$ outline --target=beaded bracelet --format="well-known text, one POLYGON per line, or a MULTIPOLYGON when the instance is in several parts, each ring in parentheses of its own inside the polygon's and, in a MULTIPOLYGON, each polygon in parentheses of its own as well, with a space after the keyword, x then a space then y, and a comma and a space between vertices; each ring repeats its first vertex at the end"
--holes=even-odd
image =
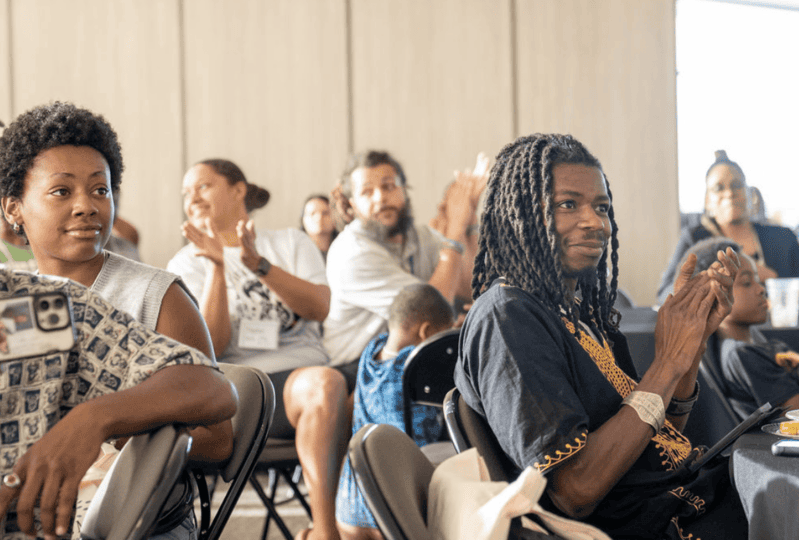
POLYGON ((641 391, 633 391, 623 400, 622 405, 627 405, 633 408, 636 412, 641 420, 653 427, 656 434, 660 431, 665 422, 665 409, 661 395, 653 393, 641 391))

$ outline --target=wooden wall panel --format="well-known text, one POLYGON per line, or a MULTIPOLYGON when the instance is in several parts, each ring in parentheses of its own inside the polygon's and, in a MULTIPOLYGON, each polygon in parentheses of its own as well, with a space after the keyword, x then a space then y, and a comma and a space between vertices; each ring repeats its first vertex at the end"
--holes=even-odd
POLYGON ((12 53, 9 46, 10 6, 10 0, 0 0, 0 118, 7 126, 12 118, 11 93, 11 85, 10 70, 12 58, 12 53))
POLYGON ((346 39, 346 5, 344 1, 288 0, 240 0, 233 2, 220 2, 216 0, 195 0, 185 3, 184 12, 186 44, 186 96, 187 152, 189 164, 211 156, 234 160, 251 181, 269 189, 273 198, 267 207, 254 215, 257 225, 273 228, 299 225, 302 202, 312 192, 329 193, 346 157, 348 136, 346 39))
POLYGON ((409 0, 398 2, 387 0, 352 0, 353 129, 354 149, 383 148, 393 153, 406 169, 417 220, 425 223, 432 215, 455 168, 473 166, 476 153, 484 151, 493 157, 513 136, 510 16, 510 5, 507 1, 485 0, 409 0))
POLYGON ((36 105, 55 100, 71 101, 104 115, 114 127, 120 138, 126 167, 122 187, 121 215, 138 226, 141 238, 140 251, 146 263, 163 266, 182 244, 179 226, 182 220, 180 197, 181 158, 179 0, 114 0, 72 0, 65 2, 42 0, 13 0, 12 5, 13 29, 13 78, 16 115, 36 105))
POLYGON ((622 284, 640 304, 652 302, 658 277, 676 240, 678 228, 674 43, 674 0, 435 0, 269 0, 114 0, 0 0, 0 118, 6 120, 34 105, 54 99, 72 100, 105 115, 119 132, 127 165, 121 213, 140 228, 144 260, 162 266, 182 244, 180 181, 188 164, 211 155, 237 160, 252 181, 271 189, 273 202, 255 217, 260 227, 296 226, 302 200, 313 191, 327 192, 344 165, 347 151, 378 147, 392 151, 407 167, 418 221, 429 219, 454 169, 471 165, 478 150, 493 155, 517 135, 538 131, 572 131, 601 158, 614 191, 622 246, 622 284), (11 24, 11 52, 8 46, 8 20, 11 24))
POLYGON ((518 121, 521 134, 536 132, 570 132, 587 145, 602 163, 611 185, 619 230, 622 285, 639 304, 652 304, 661 272, 665 268, 677 239, 679 227, 677 186, 676 106, 674 0, 605 0, 601 3, 590 0, 517 0, 518 84, 518 121))

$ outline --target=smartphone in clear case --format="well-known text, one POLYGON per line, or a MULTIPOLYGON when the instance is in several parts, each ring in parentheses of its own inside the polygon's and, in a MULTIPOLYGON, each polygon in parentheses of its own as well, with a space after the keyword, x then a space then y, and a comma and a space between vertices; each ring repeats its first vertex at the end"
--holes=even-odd
POLYGON ((18 295, 0 299, 0 362, 44 355, 71 350, 75 344, 75 334, 71 306, 67 296, 59 292, 18 295))

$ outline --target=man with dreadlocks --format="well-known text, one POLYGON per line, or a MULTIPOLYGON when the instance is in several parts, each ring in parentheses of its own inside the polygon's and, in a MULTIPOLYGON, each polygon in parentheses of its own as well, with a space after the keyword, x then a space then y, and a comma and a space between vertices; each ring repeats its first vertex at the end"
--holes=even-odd
POLYGON ((656 331, 656 353, 650 369, 638 380, 624 337, 618 330, 618 313, 613 309, 618 281, 618 242, 610 191, 599 161, 569 135, 535 135, 519 139, 502 150, 491 172, 472 283, 475 302, 463 326, 456 383, 465 401, 486 419, 515 467, 534 466, 548 478, 548 487, 540 502, 546 509, 582 519, 604 530, 614 538, 698 538, 703 531, 713 531, 701 538, 736 538, 746 531, 744 515, 728 477, 727 462, 714 461, 694 475, 680 474, 680 466, 693 450, 690 443, 680 432, 697 397, 696 372, 707 339, 730 310, 729 292, 739 264, 733 252, 720 253, 712 268, 691 278, 695 257, 684 265, 676 292, 660 309, 656 331))

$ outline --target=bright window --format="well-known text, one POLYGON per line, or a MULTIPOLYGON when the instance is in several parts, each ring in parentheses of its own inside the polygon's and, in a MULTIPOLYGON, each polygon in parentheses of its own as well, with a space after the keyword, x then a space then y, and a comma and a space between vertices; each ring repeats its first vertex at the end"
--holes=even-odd
POLYGON ((722 149, 743 169, 749 185, 758 187, 763 195, 768 216, 793 229, 799 224, 799 1, 784 0, 737 2, 713 0, 676 0, 676 33, 678 164, 680 208, 682 212, 700 212, 703 208, 705 173, 714 160, 714 150, 722 149))

